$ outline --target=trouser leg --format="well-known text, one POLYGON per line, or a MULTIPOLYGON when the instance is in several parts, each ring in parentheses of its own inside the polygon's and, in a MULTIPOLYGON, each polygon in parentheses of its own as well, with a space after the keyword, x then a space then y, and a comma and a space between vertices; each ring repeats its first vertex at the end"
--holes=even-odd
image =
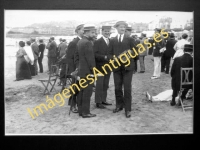
POLYGON ((93 84, 89 84, 89 83, 88 81, 88 86, 86 88, 82 89, 82 93, 83 91, 82 96, 82 114, 85 115, 90 113, 90 99, 92 95, 93 89, 93 84))
POLYGON ((166 73, 169 73, 170 62, 171 58, 169 57, 170 58, 166 58, 166 73))
POLYGON ((95 94, 95 103, 102 103, 103 99, 103 88, 104 76, 99 76, 101 77, 97 77, 96 83, 95 94))
POLYGON ((140 67, 140 71, 145 71, 144 58, 146 56, 139 56, 140 67))
POLYGON ((103 87, 103 97, 102 101, 105 102, 106 102, 107 95, 107 91, 109 86, 109 83, 111 72, 110 72, 104 76, 103 87))
POLYGON ((121 69, 113 73, 114 77, 115 89, 116 105, 117 108, 123 107, 124 104, 123 95, 122 89, 123 77, 121 69))
POLYGON ((153 76, 160 77, 161 67, 161 58, 159 57, 154 57, 154 72, 153 76))
POLYGON ((131 111, 131 107, 132 97, 131 93, 132 87, 132 83, 131 85, 132 81, 132 77, 133 71, 125 70, 123 72, 123 77, 124 93, 124 97, 125 111, 131 111))

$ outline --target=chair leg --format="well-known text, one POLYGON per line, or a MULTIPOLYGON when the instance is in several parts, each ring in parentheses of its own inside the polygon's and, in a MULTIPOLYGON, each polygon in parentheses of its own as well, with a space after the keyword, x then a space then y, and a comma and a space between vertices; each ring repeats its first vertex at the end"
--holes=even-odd
POLYGON ((182 109, 185 114, 185 112, 183 102, 181 97, 182 93, 182 90, 180 90, 179 93, 179 100, 181 103, 182 109))
POLYGON ((44 96, 46 93, 45 92, 47 91, 49 95, 50 93, 48 89, 48 85, 45 85, 41 80, 41 82, 45 88, 44 93, 43 91, 44 96))

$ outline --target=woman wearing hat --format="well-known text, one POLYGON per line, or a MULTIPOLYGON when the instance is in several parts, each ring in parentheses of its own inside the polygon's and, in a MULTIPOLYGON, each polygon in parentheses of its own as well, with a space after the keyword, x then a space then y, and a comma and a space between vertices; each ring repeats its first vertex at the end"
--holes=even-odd
POLYGON ((17 59, 16 64, 16 80, 14 81, 17 81, 25 79, 31 79, 31 75, 29 67, 27 61, 26 62, 25 57, 27 57, 27 55, 24 49, 25 43, 26 42, 20 41, 19 44, 19 50, 18 50, 16 55, 17 59))

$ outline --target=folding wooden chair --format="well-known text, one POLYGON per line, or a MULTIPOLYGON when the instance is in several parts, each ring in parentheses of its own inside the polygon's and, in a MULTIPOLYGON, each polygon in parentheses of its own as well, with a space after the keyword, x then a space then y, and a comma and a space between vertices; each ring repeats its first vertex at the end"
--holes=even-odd
POLYGON ((55 65, 51 65, 50 73, 49 74, 49 78, 47 79, 40 79, 39 81, 42 83, 45 88, 44 92, 42 93, 45 94, 46 94, 46 90, 49 95, 51 91, 52 93, 53 88, 56 92, 56 89, 54 87, 58 77, 59 77, 59 66, 55 65), (51 85, 51 87, 50 92, 48 89, 49 85, 51 85), (46 81, 46 86, 45 84, 46 81))
POLYGON ((181 106, 184 113, 185 111, 185 109, 189 109, 193 108, 193 105, 188 105, 184 104, 182 99, 181 96, 184 89, 187 89, 182 86, 189 85, 193 85, 193 79, 189 79, 189 76, 190 72, 192 76, 193 72, 193 68, 181 68, 181 81, 179 94, 179 98, 178 100, 181 104, 181 106))

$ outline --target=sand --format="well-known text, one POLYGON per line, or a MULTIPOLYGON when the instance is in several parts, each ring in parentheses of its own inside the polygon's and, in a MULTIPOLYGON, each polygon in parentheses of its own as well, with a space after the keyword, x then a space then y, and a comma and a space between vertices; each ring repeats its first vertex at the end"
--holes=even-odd
MULTIPOLYGON (((26 80, 14 82, 15 78, 14 66, 5 68, 5 131, 6 135, 13 134, 64 134, 68 135, 73 134, 77 135, 80 134, 137 134, 151 133, 149 134, 158 133, 193 133, 193 110, 188 110, 184 113, 180 107, 176 106, 172 107, 169 102, 150 102, 146 100, 145 92, 147 91, 154 96, 161 92, 171 88, 171 78, 169 74, 162 74, 160 79, 151 80, 150 78, 153 73, 153 61, 151 60, 152 56, 148 56, 145 58, 146 68, 146 72, 143 74, 137 73, 132 76, 132 105, 131 118, 126 118, 124 110, 114 114, 112 111, 115 107, 115 100, 113 76, 111 76, 109 89, 108 90, 108 97, 107 101, 113 104, 105 109, 97 109, 95 105, 94 98, 95 93, 92 94, 90 107, 91 113, 98 115, 93 118, 83 118, 73 113, 69 116, 69 112, 68 99, 65 99, 65 105, 60 107, 57 103, 54 108, 48 110, 34 119, 33 120, 27 111, 27 108, 33 108, 42 103, 46 103, 46 97, 43 93, 44 87, 38 80, 39 79, 48 77, 47 73, 42 73, 30 80, 26 80)), ((46 58, 43 60, 45 71, 47 70, 47 60, 46 58)), ((61 87, 56 84, 55 89, 60 92, 61 87)), ((56 92, 54 91, 48 96, 52 98, 56 92)))

